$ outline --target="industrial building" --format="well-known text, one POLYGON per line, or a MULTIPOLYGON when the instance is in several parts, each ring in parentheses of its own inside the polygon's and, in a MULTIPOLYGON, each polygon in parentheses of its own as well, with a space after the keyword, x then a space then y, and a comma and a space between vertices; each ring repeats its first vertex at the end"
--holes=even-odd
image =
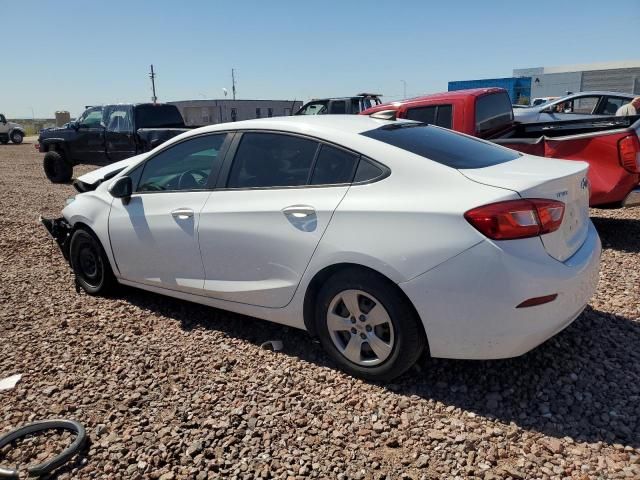
POLYGON ((288 116, 297 111, 302 105, 302 101, 280 100, 244 100, 222 99, 214 99, 210 100, 191 100, 167 102, 178 107, 187 126, 197 126, 269 117, 288 116))
POLYGON ((527 103, 531 99, 535 98, 565 95, 569 92, 592 91, 609 91, 627 93, 640 94, 640 60, 635 61, 627 61, 548 67, 538 67, 518 69, 513 69, 513 77, 476 80, 458 81, 449 82, 449 91, 469 88, 492 87, 501 87, 508 90, 513 103, 527 103))

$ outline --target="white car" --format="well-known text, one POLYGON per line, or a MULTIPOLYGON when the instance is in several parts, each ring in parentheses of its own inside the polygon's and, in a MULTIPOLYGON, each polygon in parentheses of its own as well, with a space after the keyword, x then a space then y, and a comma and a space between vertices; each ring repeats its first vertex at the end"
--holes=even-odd
POLYGON ((8 121, 5 116, 6 115, 0 113, 0 144, 6 144, 10 141, 15 144, 21 144, 24 138, 25 134, 24 128, 20 124, 13 122, 8 121))
POLYGON ((594 291, 598 277, 601 243, 588 215, 587 163, 537 158, 435 126, 409 121, 385 120, 371 116, 334 115, 282 117, 208 126, 180 135, 151 151, 84 175, 76 183, 81 193, 63 209, 63 218, 43 221, 69 259, 79 285, 90 294, 101 294, 119 283, 308 330, 344 370, 367 379, 388 380, 407 370, 425 350, 434 358, 493 359, 522 355, 566 327, 582 312, 594 291))
POLYGON ((566 120, 575 120, 611 116, 615 116, 618 109, 622 106, 632 101, 635 95, 614 92, 592 91, 590 92, 581 92, 562 97, 551 97, 550 101, 526 108, 514 109, 514 121, 522 123, 551 122, 566 120))

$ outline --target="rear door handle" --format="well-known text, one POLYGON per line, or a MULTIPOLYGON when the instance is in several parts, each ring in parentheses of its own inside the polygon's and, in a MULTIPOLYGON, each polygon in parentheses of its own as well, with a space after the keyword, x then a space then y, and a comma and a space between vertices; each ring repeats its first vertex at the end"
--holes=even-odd
POLYGON ((194 210, 187 208, 178 208, 180 209, 172 210, 171 215, 175 218, 181 220, 185 220, 189 218, 192 218, 194 214, 194 210))
POLYGON ((285 207, 282 211, 285 216, 299 219, 303 219, 311 216, 315 214, 316 212, 314 208, 310 206, 306 205, 294 205, 296 206, 285 207))

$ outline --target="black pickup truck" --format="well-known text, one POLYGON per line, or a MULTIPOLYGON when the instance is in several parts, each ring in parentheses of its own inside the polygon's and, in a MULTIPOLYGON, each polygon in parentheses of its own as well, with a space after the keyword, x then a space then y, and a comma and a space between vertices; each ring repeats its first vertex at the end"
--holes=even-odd
POLYGON ((69 182, 73 173, 73 166, 81 163, 102 164, 119 161, 152 149, 169 139, 188 130, 176 105, 144 103, 140 104, 122 104, 88 107, 78 119, 59 128, 44 129, 40 133, 37 149, 45 154, 43 164, 45 173, 48 179, 55 183, 69 182))

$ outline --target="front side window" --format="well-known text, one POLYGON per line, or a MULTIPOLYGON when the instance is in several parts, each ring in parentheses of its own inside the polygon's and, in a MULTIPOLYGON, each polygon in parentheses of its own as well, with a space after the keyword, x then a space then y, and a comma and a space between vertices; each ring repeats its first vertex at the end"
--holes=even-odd
POLYGON ((296 113, 299 115, 312 115, 325 114, 329 112, 327 107, 328 101, 321 101, 319 102, 309 103, 298 112, 296 113))
POLYGON ((80 118, 79 123, 82 127, 89 128, 97 128, 102 126, 102 108, 100 107, 86 110, 80 118))
POLYGON ((356 166, 359 156, 355 154, 327 145, 323 145, 318 155, 311 180, 311 185, 324 185, 349 183, 353 180, 355 166, 356 166))
POLYGON ((222 159, 219 153, 227 134, 217 134, 198 137, 177 144, 159 153, 145 162, 136 192, 199 190, 205 189, 210 177, 215 180, 220 170, 222 159))
POLYGON ((256 133, 250 132, 243 135, 232 165, 227 186, 233 188, 278 187, 306 185, 318 145, 315 141, 294 136, 270 133, 256 133))
POLYGON ((433 126, 407 122, 390 124, 368 131, 361 133, 361 135, 380 141, 450 167, 460 169, 482 168, 516 159, 520 156, 518 152, 445 129, 433 126))
POLYGON ((559 102, 552 106, 553 112, 556 113, 579 114, 592 114, 594 111, 601 97, 597 96, 589 96, 585 97, 581 97, 570 100, 559 102))
POLYGON ((129 133, 133 131, 132 119, 131 118, 130 108, 125 106, 117 106, 106 112, 106 125, 107 131, 119 133, 129 132, 129 133))

